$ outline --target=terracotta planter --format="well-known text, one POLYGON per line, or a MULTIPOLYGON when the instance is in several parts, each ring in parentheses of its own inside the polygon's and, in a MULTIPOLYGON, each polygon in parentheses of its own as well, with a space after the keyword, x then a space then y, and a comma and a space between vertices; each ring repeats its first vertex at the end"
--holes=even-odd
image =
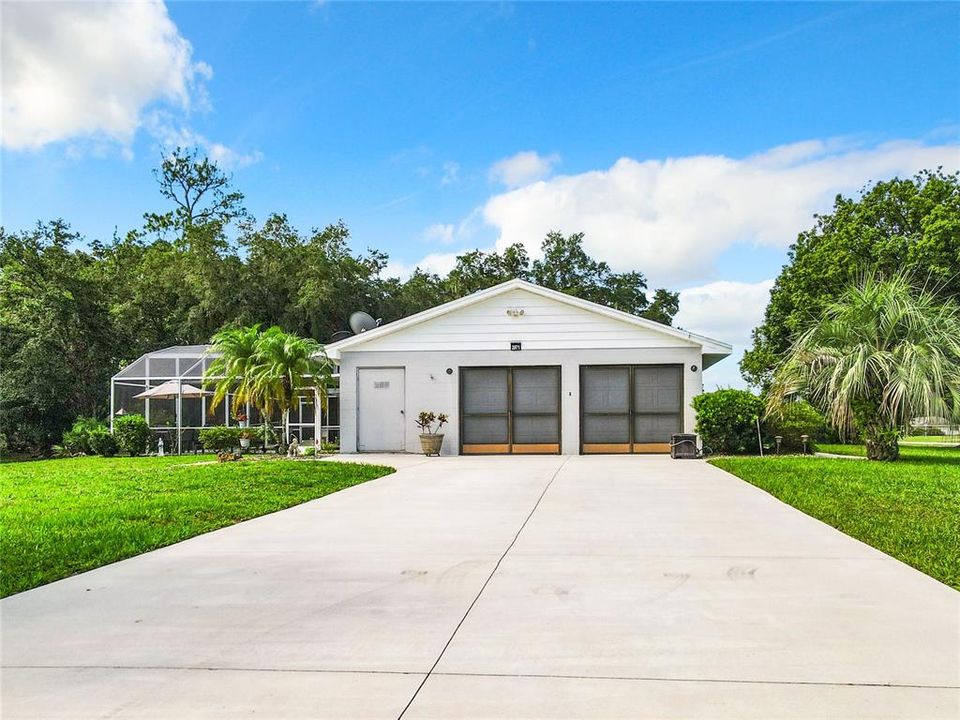
POLYGON ((433 455, 439 456, 441 450, 444 434, 425 433, 420 435, 421 444, 424 454, 428 456, 433 455))

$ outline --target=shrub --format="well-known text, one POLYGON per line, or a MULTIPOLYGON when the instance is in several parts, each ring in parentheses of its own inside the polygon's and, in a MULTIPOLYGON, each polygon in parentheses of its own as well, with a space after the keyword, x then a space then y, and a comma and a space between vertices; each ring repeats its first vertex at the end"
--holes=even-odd
POLYGON ((89 448, 92 453, 106 457, 111 457, 115 455, 118 449, 118 443, 112 434, 105 428, 98 428, 90 433, 88 437, 89 448))
POLYGON ((133 456, 145 453, 150 432, 145 418, 137 413, 115 418, 114 423, 114 437, 119 449, 133 456))
POLYGON ((241 428, 220 426, 201 429, 198 434, 199 440, 205 450, 222 451, 227 451, 239 446, 241 434, 241 428))
POLYGON ((734 454, 755 453, 759 450, 756 421, 763 411, 763 402, 759 397, 745 390, 723 389, 714 392, 704 393, 694 398, 692 405, 697 414, 696 431, 700 434, 702 442, 714 453, 734 454))
POLYGON ((79 416, 74 422, 71 429, 63 432, 62 445, 64 453, 68 455, 90 454, 94 452, 90 445, 90 433, 101 431, 106 432, 106 426, 100 421, 90 417, 79 416))
POLYGON ((769 416, 764 423, 765 434, 783 437, 782 448, 789 451, 803 450, 802 435, 808 435, 812 443, 836 441, 836 436, 821 413, 806 401, 798 400, 784 406, 779 414, 769 416))
POLYGON ((254 426, 250 427, 238 428, 240 438, 246 438, 255 441, 262 442, 264 437, 264 430, 263 426, 254 426))
POLYGON ((321 454, 335 454, 339 452, 339 442, 321 442, 320 450, 321 454))

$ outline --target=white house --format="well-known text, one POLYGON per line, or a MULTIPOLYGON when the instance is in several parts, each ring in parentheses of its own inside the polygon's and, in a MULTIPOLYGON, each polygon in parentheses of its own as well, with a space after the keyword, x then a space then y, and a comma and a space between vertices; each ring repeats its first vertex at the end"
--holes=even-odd
POLYGON ((340 439, 342 452, 420 452, 419 431, 413 420, 423 410, 449 415, 442 454, 595 453, 668 452, 671 433, 693 432, 695 417, 690 400, 702 390, 702 371, 732 353, 730 345, 519 280, 510 281, 328 345, 325 351, 340 365, 340 439))

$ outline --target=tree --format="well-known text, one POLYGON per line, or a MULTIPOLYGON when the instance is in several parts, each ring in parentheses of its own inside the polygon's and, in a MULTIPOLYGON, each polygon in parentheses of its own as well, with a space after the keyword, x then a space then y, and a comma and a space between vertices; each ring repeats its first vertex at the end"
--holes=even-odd
POLYGON ((284 442, 289 444, 289 412, 305 387, 315 387, 320 395, 322 405, 326 405, 326 389, 331 377, 330 363, 323 351, 322 346, 314 340, 304 338, 288 333, 277 327, 271 327, 258 338, 250 380, 256 398, 261 399, 263 415, 269 416, 276 407, 283 416, 284 442))
POLYGON ((242 205, 244 194, 231 188, 232 178, 213 161, 199 155, 197 150, 178 147, 162 158, 161 165, 154 172, 162 196, 173 203, 174 209, 161 213, 145 213, 147 231, 164 233, 171 229, 179 231, 181 240, 199 239, 190 237, 192 229, 213 226, 215 235, 233 220, 247 215, 242 205))
POLYGON ((458 256, 454 267, 444 281, 445 289, 451 298, 459 298, 514 278, 529 279, 529 259, 525 248, 519 244, 514 244, 505 249, 502 255, 496 252, 487 253, 479 250, 470 251, 458 256))
POLYGON ((876 274, 868 274, 863 280, 843 291, 837 299, 827 303, 818 322, 797 337, 775 371, 767 402, 768 413, 776 414, 797 395, 820 407, 843 436, 855 430, 865 441, 868 459, 895 460, 899 454, 897 440, 900 430, 916 416, 960 417, 960 310, 955 302, 942 300, 927 286, 915 291, 905 271, 884 279, 876 274))
POLYGON ((614 273, 606 262, 593 260, 583 248, 583 232, 565 236, 558 232, 549 232, 542 244, 542 258, 533 261, 529 278, 536 284, 633 314, 644 316, 669 325, 677 309, 678 295, 662 289, 656 291, 657 305, 651 306, 646 295, 647 284, 644 275, 640 272, 614 273))
POLYGON ((331 379, 331 365, 318 342, 289 333, 276 326, 261 332, 258 325, 224 330, 214 335, 211 352, 218 355, 205 374, 205 384, 211 384, 215 387, 211 405, 214 409, 232 393, 234 413, 241 410, 249 403, 258 409, 264 418, 269 417, 276 408, 282 413, 285 442, 289 442, 289 412, 305 388, 314 387, 320 397, 322 405, 326 406, 327 388, 331 379))
POLYGON ((122 355, 113 332, 108 289, 99 282, 94 259, 84 251, 70 249, 82 241, 63 221, 53 221, 26 232, 9 234, 0 229, 0 412, 0 428, 11 450, 48 449, 78 415, 103 416, 109 394, 109 381, 122 355))
POLYGON ((212 337, 210 351, 215 357, 205 373, 205 382, 212 383, 214 387, 210 410, 214 411, 228 396, 232 395, 232 409, 235 414, 244 410, 248 401, 260 409, 264 403, 262 398, 256 395, 253 380, 253 368, 261 334, 259 324, 247 327, 229 328, 220 331, 212 337))
POLYGON ((672 292, 662 288, 658 288, 655 292, 653 301, 648 308, 641 313, 643 317, 667 325, 671 325, 673 318, 679 310, 679 292, 672 292))
POLYGON ((832 213, 816 217, 815 227, 802 233, 790 248, 789 261, 775 282, 762 324, 753 331, 753 347, 743 357, 740 368, 746 380, 757 386, 768 386, 774 368, 790 347, 792 338, 806 330, 831 302, 867 268, 887 275, 904 269, 920 284, 929 281, 946 297, 960 299, 960 174, 947 175, 938 170, 922 172, 912 179, 894 179, 865 189, 857 200, 837 196, 832 213))

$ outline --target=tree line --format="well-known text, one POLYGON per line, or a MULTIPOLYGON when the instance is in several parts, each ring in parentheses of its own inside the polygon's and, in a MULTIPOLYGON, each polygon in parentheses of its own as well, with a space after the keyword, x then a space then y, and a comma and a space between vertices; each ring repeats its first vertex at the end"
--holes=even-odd
POLYGON ((260 223, 245 210, 243 194, 232 185, 231 177, 197 151, 179 148, 165 156, 155 173, 163 209, 145 212, 143 225, 108 240, 84 238, 60 218, 15 232, 0 227, 0 450, 43 450, 50 447, 77 416, 104 417, 108 410, 109 380, 122 366, 146 352, 173 345, 207 343, 220 329, 260 324, 324 342, 336 331, 345 329, 350 313, 361 308, 388 322, 516 277, 668 324, 678 310, 678 294, 662 288, 649 293, 642 272, 618 273, 583 250, 583 234, 548 233, 542 244, 542 257, 532 261, 523 245, 513 245, 500 252, 469 251, 458 257, 454 268, 445 276, 418 269, 405 279, 387 276, 388 255, 380 250, 353 251, 348 228, 342 221, 305 232, 293 226, 284 213, 274 213, 260 223))

